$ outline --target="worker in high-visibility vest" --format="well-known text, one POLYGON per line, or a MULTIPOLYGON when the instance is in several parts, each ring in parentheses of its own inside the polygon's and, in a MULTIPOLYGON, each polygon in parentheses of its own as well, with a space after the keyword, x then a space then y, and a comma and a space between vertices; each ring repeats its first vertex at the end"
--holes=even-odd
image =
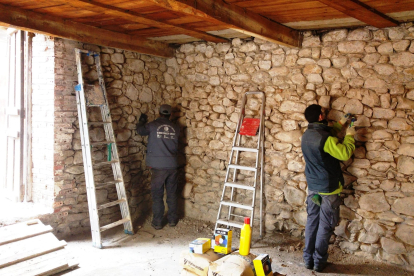
POLYGON ((354 141, 355 130, 354 126, 347 128, 346 135, 340 144, 336 135, 342 128, 349 118, 349 114, 344 115, 339 122, 335 122, 333 127, 329 127, 326 117, 326 111, 319 105, 313 104, 306 108, 305 113, 305 118, 309 123, 308 128, 303 135, 301 145, 303 154, 306 164, 305 173, 308 187, 307 208, 307 212, 308 216, 305 231, 305 246, 303 255, 306 268, 320 272, 327 266, 329 240, 339 220, 339 207, 341 204, 340 194, 343 188, 344 182, 340 162, 348 160, 352 155, 355 149, 355 139, 354 141))

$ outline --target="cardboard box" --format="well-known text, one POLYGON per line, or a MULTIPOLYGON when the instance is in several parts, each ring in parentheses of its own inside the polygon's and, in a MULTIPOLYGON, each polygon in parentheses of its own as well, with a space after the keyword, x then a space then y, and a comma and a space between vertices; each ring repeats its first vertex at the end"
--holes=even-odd
POLYGON ((209 249, 205 254, 201 254, 191 253, 187 251, 182 252, 179 262, 182 267, 187 271, 184 272, 190 272, 199 276, 207 276, 208 274, 208 270, 211 262, 215 261, 222 257, 221 255, 217 254, 211 249, 209 249))
POLYGON ((203 254, 211 248, 211 240, 207 238, 199 238, 193 241, 189 244, 189 248, 191 253, 203 254))
POLYGON ((238 251, 232 253, 227 255, 222 258, 211 263, 208 272, 208 276, 254 276, 254 272, 253 261, 256 257, 256 255, 250 253, 249 255, 245 256, 240 255, 238 251))
POLYGON ((256 276, 266 276, 273 275, 270 259, 268 254, 260 254, 260 255, 256 257, 253 261, 256 276))
POLYGON ((215 230, 214 237, 214 252, 220 253, 223 254, 227 254, 231 253, 232 235, 232 231, 228 229, 222 228, 218 228, 215 230))

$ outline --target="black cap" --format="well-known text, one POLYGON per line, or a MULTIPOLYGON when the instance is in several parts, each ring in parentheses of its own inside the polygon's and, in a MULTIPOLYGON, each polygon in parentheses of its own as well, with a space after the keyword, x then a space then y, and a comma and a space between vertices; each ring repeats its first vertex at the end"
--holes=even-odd
POLYGON ((161 105, 159 110, 160 114, 167 115, 171 115, 171 106, 166 104, 162 104, 164 105, 161 105))

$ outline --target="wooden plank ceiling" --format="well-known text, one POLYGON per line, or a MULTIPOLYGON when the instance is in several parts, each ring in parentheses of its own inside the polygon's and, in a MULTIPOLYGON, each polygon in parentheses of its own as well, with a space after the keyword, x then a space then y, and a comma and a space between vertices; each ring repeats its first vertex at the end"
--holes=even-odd
POLYGON ((0 26, 17 28, 75 40, 165 57, 173 56, 173 45, 196 41, 226 42, 228 39, 238 37, 243 38, 252 36, 277 43, 294 47, 300 47, 302 36, 301 31, 371 25, 380 28, 397 26, 400 22, 414 21, 414 0, 288 0, 129 0, 0 0, 0 26))

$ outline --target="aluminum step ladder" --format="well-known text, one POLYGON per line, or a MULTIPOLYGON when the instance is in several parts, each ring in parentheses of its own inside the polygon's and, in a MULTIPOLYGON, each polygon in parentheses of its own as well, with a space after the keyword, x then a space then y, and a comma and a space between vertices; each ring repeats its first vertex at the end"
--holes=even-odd
POLYGON ((133 229, 124 182, 113 129, 102 70, 99 53, 80 49, 75 49, 78 77, 78 85, 75 86, 79 123, 83 159, 89 212, 92 236, 93 247, 102 248, 101 232, 123 224, 125 234, 134 234, 133 229), (98 76, 99 84, 93 85, 85 84, 83 79, 82 64, 82 55, 93 56, 98 76), (117 205, 119 205, 122 217, 121 220, 102 226, 100 224, 98 211, 117 205), (118 197, 118 200, 100 205, 97 204, 96 189, 115 185, 118 197), (113 179, 100 183, 96 183, 94 179, 94 169, 110 165, 112 167, 113 179), (101 142, 91 142, 89 132, 89 126, 93 126, 98 127, 103 127, 105 134, 105 141, 101 142), (92 161, 92 147, 104 147, 107 146, 107 160, 98 162, 92 161), (87 110, 90 107, 99 108, 102 116, 102 121, 98 122, 89 122, 87 110))
POLYGON ((243 217, 247 216, 240 213, 236 213, 235 210, 241 210, 250 214, 250 224, 252 228, 254 220, 257 183, 260 182, 260 237, 262 237, 263 229, 263 186, 264 140, 264 118, 265 94, 262 92, 246 92, 243 97, 242 102, 239 119, 234 137, 229 161, 226 174, 216 222, 215 229, 226 227, 227 228, 233 227, 242 228, 243 224, 243 217), (246 117, 246 103, 248 95, 256 95, 260 96, 262 101, 260 109, 259 118, 250 118, 246 117), (255 166, 248 166, 240 165, 240 152, 250 152, 255 154, 255 166), (249 171, 254 173, 253 185, 246 183, 241 183, 237 181, 237 176, 242 171, 249 171), (242 136, 258 136, 256 147, 243 147, 242 136), (252 197, 250 202, 239 202, 236 195, 241 192, 250 193, 252 197), (227 213, 223 209, 223 207, 228 209, 227 213))

